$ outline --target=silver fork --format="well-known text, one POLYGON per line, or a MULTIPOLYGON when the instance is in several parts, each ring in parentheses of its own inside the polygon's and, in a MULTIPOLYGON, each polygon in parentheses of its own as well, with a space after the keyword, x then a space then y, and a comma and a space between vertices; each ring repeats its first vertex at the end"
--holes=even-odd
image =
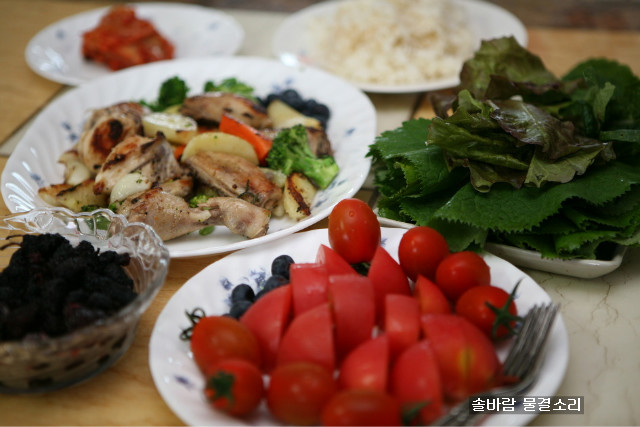
POLYGON ((528 390, 536 381, 541 364, 544 346, 559 306, 552 303, 544 305, 538 305, 529 310, 522 323, 517 336, 503 365, 503 375, 517 382, 476 395, 470 397, 455 407, 447 414, 436 421, 433 425, 442 425, 461 426, 474 425, 476 420, 481 416, 486 416, 487 412, 474 412, 470 410, 472 401, 480 396, 484 400, 493 398, 518 396, 528 390))

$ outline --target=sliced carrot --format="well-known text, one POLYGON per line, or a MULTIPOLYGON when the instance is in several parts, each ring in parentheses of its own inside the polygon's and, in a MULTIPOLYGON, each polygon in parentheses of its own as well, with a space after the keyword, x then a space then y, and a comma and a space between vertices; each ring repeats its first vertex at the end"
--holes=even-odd
POLYGON ((264 164, 268 153, 270 151, 272 144, 272 140, 263 134, 258 130, 228 115, 224 114, 219 123, 219 130, 226 133, 234 135, 243 139, 250 143, 256 152, 260 164, 264 164))
POLYGON ((176 145, 173 152, 174 156, 177 160, 180 160, 180 158, 185 149, 186 145, 182 144, 178 145, 176 145))

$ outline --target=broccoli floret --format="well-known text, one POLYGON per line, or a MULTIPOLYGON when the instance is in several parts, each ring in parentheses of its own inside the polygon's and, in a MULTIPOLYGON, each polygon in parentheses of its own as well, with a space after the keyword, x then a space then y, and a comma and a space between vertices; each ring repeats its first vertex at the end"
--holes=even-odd
POLYGON ((207 81, 204 86, 204 92, 224 92, 233 93, 247 98, 253 101, 253 102, 257 102, 257 99, 254 95, 254 88, 240 81, 235 78, 228 78, 223 80, 218 84, 216 84, 212 81, 207 81))
POLYGON ((140 101, 140 103, 147 106, 153 111, 163 111, 169 107, 183 103, 190 89, 187 85, 185 81, 176 76, 164 81, 160 87, 158 97, 155 102, 140 101))
POLYGON ((194 196, 189 200, 189 206, 193 208, 197 208, 200 203, 204 203, 205 202, 210 198, 213 196, 206 194, 198 194, 194 196))
POLYGON ((211 234, 215 229, 215 227, 213 226, 206 226, 199 230, 199 235, 205 236, 211 234))
POLYGON ((309 147, 307 131, 303 125, 297 125, 293 127, 281 130, 273 140, 273 144, 266 159, 267 164, 270 168, 279 170, 288 175, 293 172, 298 172, 302 173, 315 183, 319 187, 323 189, 328 187, 340 170, 333 156, 316 157, 309 147))

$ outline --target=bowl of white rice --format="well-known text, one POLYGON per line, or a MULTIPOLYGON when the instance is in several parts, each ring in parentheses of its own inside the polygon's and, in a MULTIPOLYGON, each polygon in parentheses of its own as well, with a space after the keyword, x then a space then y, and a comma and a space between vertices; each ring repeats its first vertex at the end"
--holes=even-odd
POLYGON ((322 68, 351 82, 365 91, 376 92, 413 92, 453 87, 459 83, 458 76, 463 63, 470 57, 483 39, 512 35, 524 46, 527 42, 526 29, 516 17, 495 5, 477 0, 333 0, 319 3, 295 13, 286 19, 275 34, 273 41, 273 51, 282 61, 291 65, 310 65, 322 68))

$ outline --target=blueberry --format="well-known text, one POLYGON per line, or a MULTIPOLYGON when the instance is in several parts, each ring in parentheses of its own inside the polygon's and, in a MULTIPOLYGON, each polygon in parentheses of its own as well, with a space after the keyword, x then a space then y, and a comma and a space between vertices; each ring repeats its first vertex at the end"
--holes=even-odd
POLYGON ((291 256, 287 255, 280 255, 273 260, 271 267, 271 271, 272 275, 278 275, 289 279, 289 272, 290 266, 294 261, 291 256))
POLYGON ((230 308, 229 315, 230 316, 237 319, 241 317, 249 308, 252 304, 252 302, 247 300, 240 300, 233 303, 232 304, 230 308))
POLYGON ((274 93, 271 93, 267 95, 267 97, 261 100, 262 104, 266 107, 267 106, 272 102, 277 99, 278 99, 278 95, 274 93))
POLYGON ((289 281, 288 279, 282 276, 278 275, 274 275, 270 277, 269 277, 265 283, 263 289, 264 291, 268 292, 276 288, 287 284, 289 281))
POLYGON ((295 109, 299 111, 304 107, 305 102, 300 95, 295 89, 285 89, 280 95, 280 99, 287 104, 295 109))
POLYGON ((329 109, 326 105, 319 103, 313 99, 309 99, 306 103, 303 114, 313 117, 317 119, 326 125, 330 117, 330 113, 329 109))
POLYGON ((326 129, 328 121, 330 117, 330 109, 325 105, 312 98, 305 100, 297 90, 289 88, 281 92, 268 94, 262 101, 265 106, 267 106, 276 99, 281 101, 287 104, 304 115, 315 118, 320 121, 324 128, 326 129))
POLYGON ((256 293, 255 299, 256 301, 266 294, 267 292, 267 290, 266 289, 262 289, 256 293))
POLYGON ((231 293, 230 298, 231 302, 233 303, 241 301, 246 301, 253 302, 255 299, 255 294, 253 290, 250 285, 246 284, 241 284, 234 287, 231 293))

